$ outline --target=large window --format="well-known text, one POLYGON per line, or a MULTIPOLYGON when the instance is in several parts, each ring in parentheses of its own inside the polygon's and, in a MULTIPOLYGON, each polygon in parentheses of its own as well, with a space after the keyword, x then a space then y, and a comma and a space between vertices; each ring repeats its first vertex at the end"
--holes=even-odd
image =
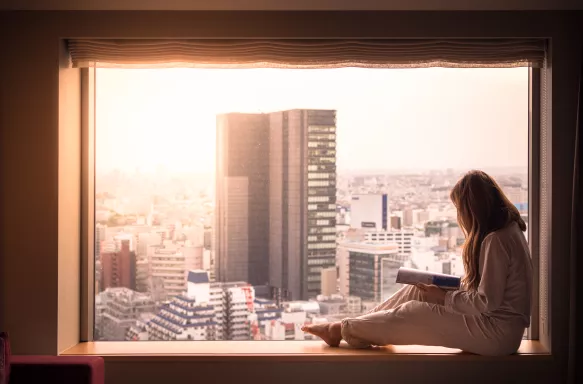
POLYGON ((528 219, 529 109, 529 69, 352 69, 100 69, 96 69, 95 185, 95 340, 308 340, 299 328, 306 323, 329 321, 364 313, 400 288, 395 282, 397 268, 404 266, 463 276, 460 248, 464 240, 456 220, 456 212, 447 195, 462 173, 478 167, 494 176, 523 215, 528 219))

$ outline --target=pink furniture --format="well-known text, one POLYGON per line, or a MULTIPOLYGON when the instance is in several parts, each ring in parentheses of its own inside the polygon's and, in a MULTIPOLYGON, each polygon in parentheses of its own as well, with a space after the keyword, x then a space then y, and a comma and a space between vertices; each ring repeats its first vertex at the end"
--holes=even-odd
POLYGON ((101 357, 53 356, 16 356, 12 355, 10 362, 10 372, 8 384, 31 384, 35 383, 50 384, 54 383, 67 384, 104 384, 104 362, 101 357))
POLYGON ((10 354, 10 343, 7 332, 0 332, 0 384, 32 384, 36 383, 49 384, 104 384, 104 360, 100 357, 72 356, 38 356, 34 355, 16 356, 10 354))

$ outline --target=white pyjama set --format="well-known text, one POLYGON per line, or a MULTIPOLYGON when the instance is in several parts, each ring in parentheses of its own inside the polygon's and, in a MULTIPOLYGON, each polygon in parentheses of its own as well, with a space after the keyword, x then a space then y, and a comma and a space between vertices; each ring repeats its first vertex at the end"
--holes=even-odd
POLYGON ((482 355, 506 355, 515 353, 520 345, 526 327, 530 326, 530 306, 532 290, 532 263, 527 242, 517 223, 513 223, 502 229, 487 235, 482 244, 479 263, 480 283, 477 290, 447 291, 444 303, 431 302, 425 297, 424 292, 413 286, 405 286, 384 302, 366 314, 356 318, 347 318, 342 321, 342 337, 351 346, 360 348, 389 345, 424 345, 454 348, 482 355))

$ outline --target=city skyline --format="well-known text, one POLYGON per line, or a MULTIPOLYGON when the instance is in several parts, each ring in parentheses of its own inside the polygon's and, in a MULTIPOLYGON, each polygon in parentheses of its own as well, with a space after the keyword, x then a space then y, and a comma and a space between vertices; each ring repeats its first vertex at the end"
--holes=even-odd
POLYGON ((161 167, 175 172, 213 174, 215 158, 215 115, 221 113, 236 112, 253 113, 302 108, 315 109, 336 109, 338 113, 338 165, 340 172, 367 169, 479 168, 484 169, 503 166, 520 166, 527 163, 528 141, 524 140, 528 129, 528 68, 500 69, 365 69, 346 68, 318 70, 283 70, 269 69, 233 70, 165 69, 151 70, 97 69, 97 121, 96 140, 97 172, 114 170, 152 172, 161 167))
POLYGON ((413 70, 344 70, 312 71, 251 70, 241 71, 116 71, 97 76, 95 239, 95 340, 309 340, 301 327, 366 313, 400 288, 394 277, 401 266, 462 276, 464 272, 460 256, 464 239, 448 191, 467 168, 502 169, 501 173, 493 172, 508 197, 526 218, 528 211, 528 87, 526 71, 413 70), (395 174, 388 169, 411 170, 395 174))
MULTIPOLYGON (((341 178, 337 185, 338 196, 345 196, 333 209, 317 203, 307 210, 316 214, 334 212, 335 264, 332 268, 315 267, 323 296, 291 297, 280 290, 277 280, 265 285, 250 276, 232 276, 225 279, 214 270, 222 256, 214 244, 213 233, 223 225, 214 226, 212 217, 221 215, 219 202, 216 210, 204 208, 210 195, 188 198, 172 190, 162 179, 159 184, 165 188, 161 195, 152 194, 142 202, 143 212, 133 193, 144 189, 138 178, 116 178, 120 182, 133 184, 125 192, 101 197, 96 201, 97 217, 96 235, 95 340, 309 340, 301 330, 304 325, 338 320, 365 313, 399 289, 394 277, 401 266, 463 276, 464 270, 460 255, 463 235, 456 221, 456 212, 448 197, 447 187, 457 178, 454 172, 446 171, 423 175, 375 176, 358 176, 349 181, 341 178), (199 218, 210 218, 204 226, 199 218)), ((226 237, 231 238, 233 229, 239 232, 234 240, 252 236, 250 231, 268 234, 249 219, 262 218, 262 209, 257 205, 247 212, 245 206, 246 192, 230 189, 229 196, 236 198, 229 204, 234 226, 226 226, 226 237), (239 225, 246 222, 252 226, 239 225)), ((498 178, 506 194, 528 222, 527 175, 509 175, 498 178)), ((234 169, 245 168, 256 161, 266 161, 258 156, 245 160, 258 135, 248 135, 251 140, 237 140, 230 153, 235 155, 234 169)), ((280 256, 270 248, 288 247, 290 243, 271 235, 262 239, 270 246, 269 256, 264 255, 261 267, 269 267, 271 277, 272 262, 280 256)), ((329 235, 327 230, 322 239, 308 239, 303 245, 320 244, 329 235)), ((309 273, 301 279, 310 283, 317 275, 309 273)), ((288 238, 297 238, 299 233, 290 230, 288 224, 288 238)), ((270 134, 270 140, 279 147, 279 137, 270 134)), ((303 220, 297 216, 287 223, 294 225, 303 220)), ((293 202, 281 200, 282 206, 293 207, 293 202)), ((234 120, 234 131, 245 126, 234 120)), ((308 124, 312 131, 326 128, 308 124)), ((308 254, 307 260, 319 261, 320 254, 313 258, 308 254)), ((233 245, 238 249, 246 245, 244 241, 233 245)), ((269 166, 276 172, 280 167, 274 163, 269 166)), ((270 203, 270 222, 275 216, 270 203)), ((239 174, 228 177, 247 178, 239 174)), ((302 132, 300 128, 288 132, 302 132)), ((263 201, 268 197, 258 195, 263 201)), ((275 275, 279 269, 276 262, 275 275)))

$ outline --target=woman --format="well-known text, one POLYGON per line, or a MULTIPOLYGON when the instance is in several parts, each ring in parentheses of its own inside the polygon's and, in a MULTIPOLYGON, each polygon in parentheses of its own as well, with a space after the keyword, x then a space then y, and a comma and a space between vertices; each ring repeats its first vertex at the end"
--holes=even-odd
POLYGON ((493 179, 482 171, 470 171, 453 188, 450 197, 457 210, 458 222, 466 237, 462 253, 465 275, 462 281, 462 289, 455 291, 445 291, 433 285, 406 286, 368 313, 356 318, 348 318, 338 322, 305 326, 302 330, 320 337, 331 346, 338 346, 343 338, 351 346, 359 348, 388 345, 428 345, 455 348, 482 355, 506 355, 516 352, 521 342, 525 329, 530 323, 530 312, 532 277, 532 267, 528 245, 523 233, 527 228, 517 209, 510 202, 493 179))

